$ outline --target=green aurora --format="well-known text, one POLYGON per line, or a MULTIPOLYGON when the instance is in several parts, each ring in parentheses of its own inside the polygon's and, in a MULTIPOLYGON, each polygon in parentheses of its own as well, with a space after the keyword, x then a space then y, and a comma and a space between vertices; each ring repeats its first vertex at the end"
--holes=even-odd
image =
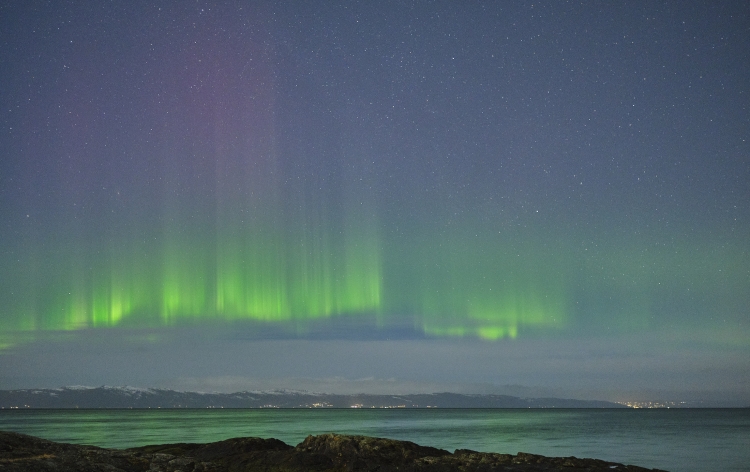
POLYGON ((579 329, 622 332, 672 324, 680 326, 697 310, 712 310, 718 319, 740 319, 744 300, 738 300, 737 293, 750 293, 744 271, 750 262, 739 246, 699 248, 694 245, 614 247, 595 250, 577 248, 569 241, 544 240, 530 235, 523 241, 492 234, 454 230, 414 235, 410 244, 385 239, 372 218, 354 214, 344 218, 340 228, 311 223, 300 228, 279 224, 265 231, 234 225, 227 230, 218 227, 214 241, 168 235, 156 244, 121 240, 97 252, 75 244, 35 265, 30 254, 20 266, 22 275, 9 284, 14 304, 5 304, 2 316, 5 348, 39 331, 63 331, 93 328, 150 328, 183 324, 250 321, 256 326, 277 327, 295 336, 304 335, 315 322, 339 317, 360 318, 381 327, 403 326, 429 337, 473 337, 490 340, 579 329))
MULTIPOLYGON (((340 322, 344 329, 329 332, 346 338, 348 329, 378 336, 469 338, 490 341, 539 336, 589 336, 662 330, 718 340, 718 344, 745 345, 750 297, 746 87, 743 42, 725 34, 747 35, 744 25, 709 26, 721 40, 684 32, 680 22, 635 20, 629 33, 617 10, 544 6, 544 16, 527 6, 436 7, 357 8, 367 21, 354 21, 347 7, 222 6, 209 12, 186 5, 154 10, 153 4, 102 13, 85 4, 54 7, 67 23, 41 12, 7 14, 5 21, 3 121, 0 189, 0 349, 61 332, 154 329, 202 325, 305 338, 340 322), (653 30, 664 35, 661 43, 645 33, 653 30)), ((655 7, 655 18, 673 18, 655 7)), ((700 13, 687 23, 714 16, 700 13)))

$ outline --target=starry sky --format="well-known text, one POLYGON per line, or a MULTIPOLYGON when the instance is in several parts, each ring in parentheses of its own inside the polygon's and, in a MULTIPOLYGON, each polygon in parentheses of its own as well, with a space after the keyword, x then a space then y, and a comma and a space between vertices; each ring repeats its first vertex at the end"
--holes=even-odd
POLYGON ((225 391, 270 388, 406 393, 448 390, 470 392, 540 392, 617 400, 659 395, 750 400, 750 8, 743 2, 444 2, 286 1, 166 2, 30 1, 0 5, 0 385, 0 389, 110 384, 225 391))

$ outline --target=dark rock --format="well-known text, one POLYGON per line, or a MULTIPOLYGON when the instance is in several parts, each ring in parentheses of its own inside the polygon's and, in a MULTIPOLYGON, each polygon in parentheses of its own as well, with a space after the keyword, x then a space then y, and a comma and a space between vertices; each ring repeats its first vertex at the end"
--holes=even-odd
POLYGON ((174 472, 305 471, 334 472, 355 471, 370 472, 411 471, 460 472, 499 471, 583 471, 598 472, 625 471, 634 472, 651 470, 594 459, 581 459, 573 457, 548 457, 524 453, 514 455, 477 452, 463 449, 450 452, 409 442, 378 438, 329 434, 308 437, 294 448, 276 439, 237 438, 206 444, 185 443, 156 445, 120 450, 59 443, 12 432, 0 432, 0 472, 71 472, 75 471, 90 472, 98 471, 121 472, 174 472))

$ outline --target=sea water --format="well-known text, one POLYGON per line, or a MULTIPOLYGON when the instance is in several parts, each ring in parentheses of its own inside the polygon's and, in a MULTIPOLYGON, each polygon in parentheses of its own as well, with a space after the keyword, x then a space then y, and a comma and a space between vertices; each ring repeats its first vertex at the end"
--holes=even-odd
POLYGON ((235 437, 273 437, 295 446, 308 435, 332 432, 399 439, 453 451, 460 448, 487 452, 510 453, 525 452, 550 456, 571 456, 593 458, 672 471, 750 471, 750 409, 458 409, 292 409, 203 409, 199 410, 157 409, 153 410, 0 410, 0 430, 20 432, 56 441, 119 448, 179 442, 209 442, 235 437))

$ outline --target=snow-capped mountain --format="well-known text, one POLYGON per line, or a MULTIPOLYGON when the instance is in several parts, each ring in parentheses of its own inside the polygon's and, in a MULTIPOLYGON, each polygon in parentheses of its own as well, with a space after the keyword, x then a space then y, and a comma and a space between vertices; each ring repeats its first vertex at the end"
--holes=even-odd
POLYGON ((0 408, 6 409, 23 408, 134 408, 138 409, 157 408, 614 408, 623 406, 612 402, 546 398, 523 398, 501 395, 476 395, 448 393, 396 395, 371 395, 365 394, 343 395, 294 391, 248 391, 229 393, 182 392, 164 389, 102 386, 98 387, 72 386, 54 389, 0 390, 0 408))

